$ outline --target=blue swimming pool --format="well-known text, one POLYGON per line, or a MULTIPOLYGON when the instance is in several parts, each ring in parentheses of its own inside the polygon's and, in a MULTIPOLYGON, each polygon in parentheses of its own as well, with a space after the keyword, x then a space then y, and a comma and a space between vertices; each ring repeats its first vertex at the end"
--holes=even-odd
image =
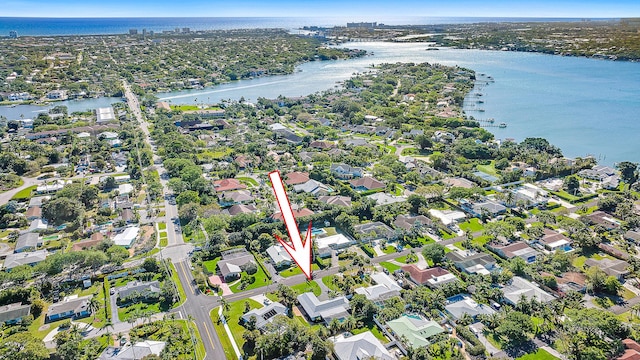
POLYGON ((314 235, 324 234, 327 232, 324 229, 320 228, 312 228, 311 230, 311 234, 314 235))

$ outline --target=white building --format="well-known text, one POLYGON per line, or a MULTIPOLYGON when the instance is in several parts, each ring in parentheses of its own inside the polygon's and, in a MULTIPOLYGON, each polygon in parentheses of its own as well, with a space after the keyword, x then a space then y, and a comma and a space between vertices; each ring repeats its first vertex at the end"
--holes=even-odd
POLYGON ((133 243, 136 239, 139 233, 140 228, 136 226, 132 226, 134 227, 129 227, 125 229, 122 233, 117 234, 113 239, 115 245, 123 246, 128 249, 133 243))
POLYGON ((360 360, 373 358, 379 360, 394 360, 395 358, 375 336, 369 331, 357 335, 346 337, 343 334, 333 338, 334 346, 334 351, 338 360, 360 360))
POLYGON ((320 257, 326 257, 331 256, 331 250, 337 250, 342 249, 350 246, 355 243, 342 234, 337 234, 330 236, 321 238, 317 238, 313 241, 317 244, 320 257))
POLYGON ((116 120, 115 114, 112 107, 107 107, 103 108, 100 108, 96 109, 96 114, 98 124, 99 123, 107 122, 116 120))
POLYGON ((430 209, 429 212, 431 215, 441 220, 442 223, 447 226, 463 221, 466 217, 465 213, 461 211, 441 210, 434 209, 430 209))
POLYGON ((381 272, 371 274, 371 279, 376 283, 373 286, 356 288, 354 292, 364 295, 368 300, 375 301, 381 301, 396 296, 400 295, 401 288, 396 281, 386 274, 381 272))
POLYGON ((273 262, 276 267, 284 267, 292 265, 292 259, 282 245, 277 244, 270 247, 266 250, 267 254, 269 255, 273 262))

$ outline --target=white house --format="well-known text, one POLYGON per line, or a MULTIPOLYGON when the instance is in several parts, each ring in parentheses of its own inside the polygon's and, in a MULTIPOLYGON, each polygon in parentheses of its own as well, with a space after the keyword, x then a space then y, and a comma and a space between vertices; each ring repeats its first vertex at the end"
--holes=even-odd
POLYGON ((122 233, 117 234, 113 239, 115 245, 123 246, 128 249, 133 243, 136 239, 139 233, 140 228, 136 226, 126 228, 122 233))

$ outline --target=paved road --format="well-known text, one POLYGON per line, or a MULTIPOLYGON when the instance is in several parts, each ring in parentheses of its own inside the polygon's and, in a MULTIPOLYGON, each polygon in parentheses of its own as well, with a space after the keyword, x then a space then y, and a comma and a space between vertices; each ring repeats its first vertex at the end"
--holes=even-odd
POLYGON ((190 318, 195 322, 201 337, 198 341, 202 341, 206 352, 205 359, 225 359, 223 348, 212 324, 208 314, 217 300, 208 298, 199 293, 190 270, 190 265, 187 260, 189 251, 193 249, 192 245, 184 243, 178 221, 178 211, 172 191, 168 187, 168 181, 165 175, 166 171, 160 162, 160 158, 156 154, 156 148, 150 137, 149 126, 142 115, 138 100, 127 82, 123 80, 123 85, 128 105, 138 122, 145 136, 145 140, 154 152, 154 162, 159 173, 164 197, 167 229, 168 246, 161 251, 158 256, 165 259, 170 259, 175 266, 181 282, 187 295, 186 301, 180 306, 172 311, 183 318, 190 318))

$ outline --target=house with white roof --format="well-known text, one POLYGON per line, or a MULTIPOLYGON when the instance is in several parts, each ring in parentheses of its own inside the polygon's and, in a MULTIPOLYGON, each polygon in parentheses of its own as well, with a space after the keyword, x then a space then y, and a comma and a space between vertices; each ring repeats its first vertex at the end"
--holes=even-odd
POLYGON ((282 315, 286 316, 288 312, 287 307, 282 304, 278 302, 274 302, 264 307, 259 309, 254 309, 242 315, 241 319, 246 323, 250 322, 252 318, 255 318, 255 327, 261 331, 267 324, 271 322, 275 319, 277 315, 282 315))
POLYGON ((429 211, 430 215, 434 216, 434 217, 439 219, 445 226, 449 226, 465 220, 467 216, 461 211, 444 210, 430 209, 429 211))
POLYGON ((44 249, 30 252, 24 252, 12 254, 8 254, 5 259, 4 264, 4 268, 9 271, 13 268, 22 265, 29 265, 33 266, 45 260, 48 255, 48 250, 44 249))
POLYGON ((289 267, 292 263, 292 258, 284 248, 281 244, 275 244, 267 249, 266 251, 273 263, 275 267, 289 267))
POLYGON ((133 227, 128 227, 122 232, 114 236, 113 240, 115 245, 123 246, 126 248, 130 248, 133 243, 136 239, 139 233, 140 228, 136 226, 131 226, 133 227))
POLYGON ((325 196, 329 194, 329 193, 333 191, 330 187, 322 183, 312 179, 311 179, 306 182, 301 184, 297 184, 293 186, 295 192, 298 193, 303 192, 317 196, 315 197, 321 196, 325 196))
POLYGON ((333 319, 342 319, 350 315, 348 312, 350 308, 349 302, 346 297, 342 296, 327 300, 321 302, 311 291, 298 296, 297 299, 303 310, 312 321, 323 321, 328 324, 333 319))
POLYGON ((338 360, 361 360, 365 359, 388 360, 394 360, 396 359, 374 335, 369 331, 356 335, 346 337, 342 334, 331 339, 334 343, 334 352, 338 360))
POLYGON ((470 315, 473 318, 481 314, 488 315, 495 313, 495 311, 489 306, 483 304, 479 304, 474 300, 467 296, 463 296, 462 300, 453 302, 445 306, 445 310, 456 320, 460 319, 466 314, 470 315))
POLYGON ((315 238, 314 241, 317 245, 318 249, 318 255, 321 257, 327 257, 332 255, 330 251, 344 249, 356 243, 342 234, 337 234, 331 236, 315 238))
POLYGON ((97 360, 140 360, 149 356, 152 355, 160 356, 166 345, 166 343, 162 341, 145 340, 134 344, 128 343, 121 347, 116 347, 108 346, 97 360))
POLYGON ((544 291, 537 285, 525 279, 515 275, 510 282, 503 288, 504 298, 506 302, 512 305, 516 305, 523 297, 529 301, 535 297, 537 301, 544 303, 551 302, 554 298, 554 296, 544 291))
POLYGON ((355 288, 355 293, 364 295, 367 299, 375 302, 382 301, 395 296, 399 296, 401 288, 396 281, 386 274, 381 272, 370 274, 371 280, 376 284, 368 287, 355 288))

